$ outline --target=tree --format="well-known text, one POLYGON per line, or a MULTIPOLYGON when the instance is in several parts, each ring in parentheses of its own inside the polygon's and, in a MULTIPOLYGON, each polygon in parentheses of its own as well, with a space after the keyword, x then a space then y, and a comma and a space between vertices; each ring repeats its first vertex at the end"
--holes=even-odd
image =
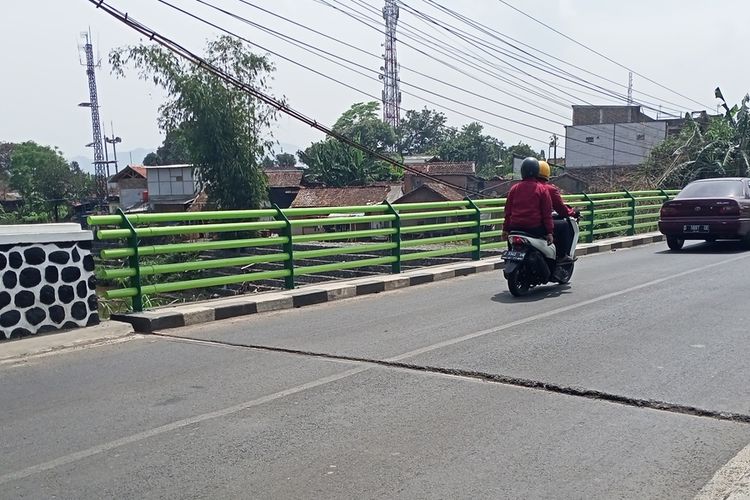
POLYGON ((143 163, 148 166, 165 165, 186 164, 190 163, 190 154, 184 131, 180 128, 167 131, 164 141, 161 146, 157 148, 156 153, 150 153, 144 158, 143 163))
MULTIPOLYGON (((260 207, 267 200, 266 180, 261 168, 261 162, 272 146, 270 127, 276 117, 276 112, 252 97, 193 64, 185 62, 170 52, 157 46, 144 44, 116 49, 111 52, 109 59, 115 75, 124 76, 126 67, 133 66, 141 79, 151 81, 166 90, 169 100, 160 107, 159 126, 167 135, 176 134, 175 144, 184 139, 188 162, 196 167, 196 175, 203 185, 210 200, 220 209, 244 209, 260 207)), ((267 57, 252 54, 240 40, 227 36, 208 42, 205 57, 209 62, 222 68, 244 83, 262 91, 268 90, 267 80, 274 69, 267 57)))
MULTIPOLYGON (((347 145, 333 138, 314 143, 305 150, 298 152, 299 160, 308 166, 306 176, 310 181, 333 187, 364 185, 392 179, 394 175, 387 163, 368 156, 358 149, 347 145)), ((355 104, 341 116, 333 126, 333 130, 373 150, 384 153, 394 144, 395 134, 392 128, 381 120, 378 114, 379 104, 375 102, 355 104)))
POLYGON ((436 154, 448 134, 449 129, 446 125, 447 119, 443 113, 425 108, 420 111, 408 110, 402 120, 397 132, 399 152, 404 155, 436 154))
POLYGON ((276 155, 276 160, 277 164, 281 167, 294 167, 296 164, 296 159, 295 155, 288 153, 281 153, 276 155))
POLYGON ((39 145, 30 141, 14 145, 10 161, 10 186, 19 192, 24 201, 24 212, 41 211, 52 212, 57 206, 66 204, 72 200, 79 200, 87 198, 92 195, 95 190, 92 176, 83 172, 77 163, 68 164, 58 149, 39 145))
POLYGON ((392 127, 381 119, 379 113, 379 102, 372 101, 365 103, 356 103, 339 118, 332 128, 336 132, 356 141, 369 148, 379 152, 386 151, 395 144, 396 135, 392 127))
POLYGON ((481 124, 472 122, 459 129, 449 128, 446 139, 438 148, 439 156, 446 161, 475 161, 478 175, 485 177, 491 177, 500 173, 500 165, 504 155, 504 147, 501 141, 489 135, 483 134, 483 128, 481 124))
POLYGON ((640 170, 644 188, 681 188, 688 183, 701 178, 731 176, 746 176, 750 170, 750 113, 748 107, 750 96, 745 96, 740 105, 732 108, 725 117, 716 117, 703 124, 692 119, 690 115, 686 115, 686 124, 677 136, 670 137, 654 148, 640 170))

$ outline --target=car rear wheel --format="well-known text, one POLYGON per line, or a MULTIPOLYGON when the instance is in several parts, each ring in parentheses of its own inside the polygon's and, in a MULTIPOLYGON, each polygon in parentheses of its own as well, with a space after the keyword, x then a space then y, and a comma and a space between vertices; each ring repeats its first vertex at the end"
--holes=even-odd
POLYGON ((679 238, 672 236, 667 236, 667 244, 670 250, 674 251, 678 251, 682 249, 685 241, 684 239, 679 238))

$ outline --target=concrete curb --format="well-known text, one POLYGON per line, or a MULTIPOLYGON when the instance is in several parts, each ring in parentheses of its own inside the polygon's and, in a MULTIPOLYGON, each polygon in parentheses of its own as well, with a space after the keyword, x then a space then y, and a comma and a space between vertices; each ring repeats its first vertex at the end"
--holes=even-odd
MULTIPOLYGON (((301 307, 430 283, 452 278, 501 269, 504 263, 499 256, 478 261, 471 261, 419 269, 396 275, 388 275, 337 281, 306 286, 299 289, 233 297, 192 303, 183 305, 159 308, 139 313, 113 314, 110 320, 128 323, 138 332, 146 333, 248 315, 301 307)), ((589 244, 581 244, 576 252, 577 257, 664 241, 663 235, 656 232, 640 235, 603 240, 589 244)))
POLYGON ((103 321, 97 325, 84 328, 60 332, 52 332, 48 334, 39 334, 5 341, 0 344, 0 364, 6 363, 33 356, 50 353, 56 351, 121 339, 135 334, 132 324, 115 321, 103 321))

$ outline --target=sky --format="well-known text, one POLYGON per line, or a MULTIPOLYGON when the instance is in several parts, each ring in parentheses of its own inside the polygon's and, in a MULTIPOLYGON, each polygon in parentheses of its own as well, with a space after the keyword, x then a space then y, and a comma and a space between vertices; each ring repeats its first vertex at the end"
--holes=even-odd
MULTIPOLYGON (((546 151, 551 132, 564 136, 564 125, 571 122, 570 104, 624 104, 595 90, 626 92, 628 70, 594 54, 508 7, 502 0, 402 0, 397 49, 404 109, 436 108, 446 114, 450 125, 459 126, 478 119, 487 132, 509 145, 523 141, 546 151), (496 32, 479 31, 436 8, 440 5, 451 8, 471 22, 482 23, 496 32), (525 53, 513 52, 498 36, 511 37, 525 53), (428 35, 431 42, 413 40, 416 27, 428 35), (543 71, 526 65, 554 63, 543 71), (454 49, 450 58, 445 55, 445 46, 454 49), (544 51, 546 56, 518 43, 544 51), (596 89, 580 87, 581 80, 596 89), (418 14, 427 15, 433 21, 424 21, 418 14)), ((60 148, 68 159, 91 156, 91 112, 76 105, 89 100, 87 79, 80 49, 81 33, 89 30, 102 63, 96 74, 102 118, 108 133, 121 137, 120 160, 129 163, 128 151, 135 151, 134 162, 140 162, 145 151, 154 150, 164 138, 157 125, 158 109, 166 97, 161 89, 138 79, 134 70, 121 79, 113 76, 107 58, 111 49, 145 42, 140 35, 95 7, 89 0, 5 0, 0 23, 0 141, 31 141, 60 148)), ((637 73, 633 78, 634 98, 655 109, 645 111, 656 118, 658 106, 673 113, 706 109, 715 113, 714 87, 720 86, 730 106, 750 91, 750 66, 744 62, 744 31, 750 12, 750 2, 743 0, 506 0, 511 4, 637 73)), ((167 0, 173 4, 251 41, 250 50, 267 55, 277 68, 270 83, 272 95, 285 98, 290 106, 324 124, 331 125, 352 103, 378 99, 383 87, 376 74, 381 64, 383 34, 330 7, 353 8, 375 18, 384 0, 167 0), (364 76, 348 70, 337 60, 330 62, 210 7, 218 7, 353 62, 364 76), (326 38, 253 7, 254 5, 331 36, 326 38), (291 62, 301 63, 350 86, 343 86, 291 62)), ((223 33, 187 16, 159 0, 105 0, 109 4, 194 51, 201 52, 207 41, 223 33)), ((282 150, 293 153, 322 138, 322 134, 288 118, 281 118, 272 131, 282 150)))

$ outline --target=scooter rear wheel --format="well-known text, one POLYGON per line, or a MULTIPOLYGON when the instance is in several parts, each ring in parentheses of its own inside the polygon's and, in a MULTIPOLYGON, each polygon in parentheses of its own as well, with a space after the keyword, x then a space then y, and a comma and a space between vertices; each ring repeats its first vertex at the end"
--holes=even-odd
POLYGON ((509 275, 507 277, 508 288, 510 292, 513 296, 518 297, 525 296, 529 291, 530 287, 528 283, 524 278, 523 273, 521 273, 521 268, 515 270, 509 275))

